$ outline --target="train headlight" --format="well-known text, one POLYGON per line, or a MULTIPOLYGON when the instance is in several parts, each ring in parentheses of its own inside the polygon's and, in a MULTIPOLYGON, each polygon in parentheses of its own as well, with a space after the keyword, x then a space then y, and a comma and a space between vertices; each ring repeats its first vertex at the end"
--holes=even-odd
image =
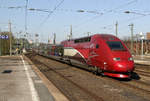
POLYGON ((124 66, 120 64, 117 64, 119 65, 117 66, 122 68, 124 66))
POLYGON ((133 61, 133 58, 131 57, 127 59, 130 61, 133 61))
POLYGON ((120 58, 113 58, 114 61, 120 61, 120 58))

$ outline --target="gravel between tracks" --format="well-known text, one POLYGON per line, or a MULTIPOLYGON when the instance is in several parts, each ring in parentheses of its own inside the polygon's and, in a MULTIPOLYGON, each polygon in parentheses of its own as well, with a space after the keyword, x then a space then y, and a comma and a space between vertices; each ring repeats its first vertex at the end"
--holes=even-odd
POLYGON ((131 86, 131 88, 128 84, 126 85, 125 86, 126 82, 131 82, 129 81, 118 81, 111 78, 98 76, 94 75, 93 74, 83 70, 76 68, 73 67, 69 65, 61 63, 57 61, 52 60, 42 57, 43 56, 33 55, 29 54, 28 56, 41 71, 42 72, 44 73, 49 80, 53 82, 54 85, 63 93, 71 100, 69 101, 150 101, 150 93, 143 90, 137 89, 136 88, 131 86))

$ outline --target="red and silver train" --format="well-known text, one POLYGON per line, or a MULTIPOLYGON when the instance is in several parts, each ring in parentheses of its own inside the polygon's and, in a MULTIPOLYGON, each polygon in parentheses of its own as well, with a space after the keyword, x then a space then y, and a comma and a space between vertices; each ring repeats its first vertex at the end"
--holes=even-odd
POLYGON ((63 41, 62 41, 60 45, 56 46, 56 51, 52 53, 56 53, 57 54, 52 54, 49 51, 49 54, 53 55, 56 55, 62 58, 63 59, 67 58, 71 63, 74 62, 87 65, 89 66, 87 67, 92 69, 90 70, 94 70, 95 73, 101 73, 101 74, 113 77, 122 78, 130 78, 132 71, 133 73, 134 67, 134 62, 132 57, 128 49, 120 39, 115 36, 107 34, 96 34, 91 36, 63 41))

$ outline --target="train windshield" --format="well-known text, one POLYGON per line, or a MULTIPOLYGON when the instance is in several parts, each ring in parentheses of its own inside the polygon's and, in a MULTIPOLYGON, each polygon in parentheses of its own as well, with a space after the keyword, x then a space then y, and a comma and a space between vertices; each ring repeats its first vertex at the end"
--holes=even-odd
POLYGON ((107 43, 111 50, 126 50, 120 41, 107 41, 107 43))

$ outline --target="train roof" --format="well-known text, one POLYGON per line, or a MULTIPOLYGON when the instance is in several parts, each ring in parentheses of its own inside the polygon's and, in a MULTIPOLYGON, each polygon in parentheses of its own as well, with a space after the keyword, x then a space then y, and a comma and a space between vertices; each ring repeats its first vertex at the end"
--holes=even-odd
POLYGON ((102 37, 100 38, 105 39, 110 38, 115 39, 113 38, 118 39, 117 37, 111 34, 94 34, 94 35, 82 37, 68 40, 61 41, 64 42, 73 41, 82 39, 86 39, 86 37, 88 41, 88 38, 95 37, 102 37))

